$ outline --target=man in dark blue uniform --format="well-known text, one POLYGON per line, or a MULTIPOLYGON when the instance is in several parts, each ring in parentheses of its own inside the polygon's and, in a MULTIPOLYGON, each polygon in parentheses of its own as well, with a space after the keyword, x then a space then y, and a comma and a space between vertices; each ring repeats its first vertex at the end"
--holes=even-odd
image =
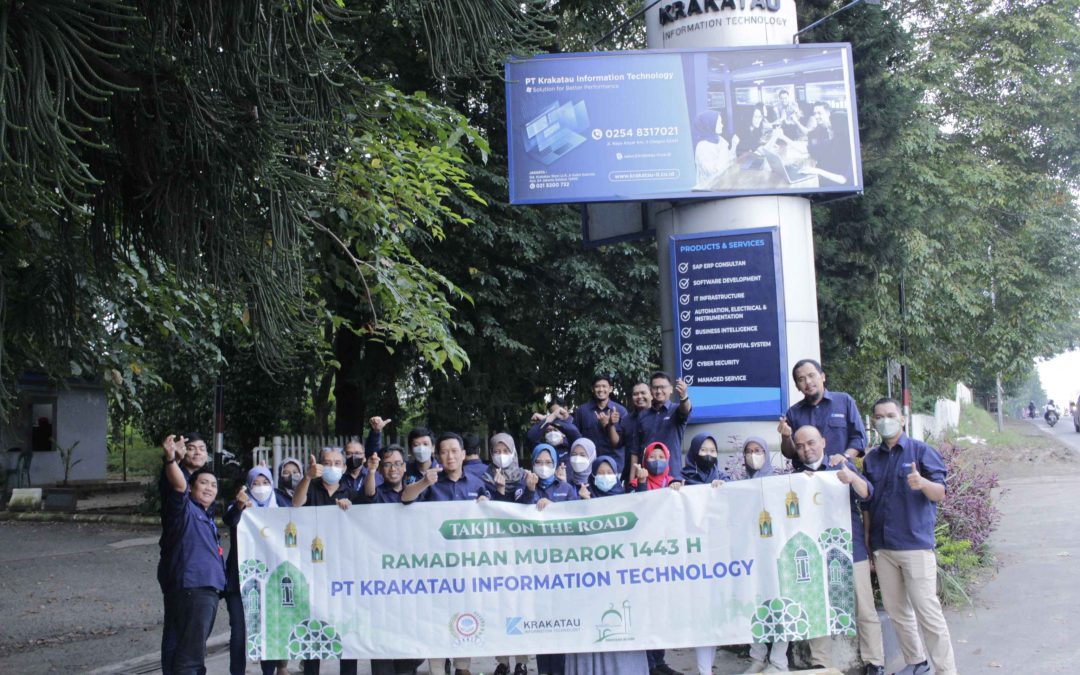
POLYGON ((819 362, 811 359, 803 359, 796 363, 793 369, 793 378, 798 389, 804 396, 803 400, 791 406, 781 419, 777 429, 781 436, 781 451, 784 456, 792 460, 798 460, 791 435, 802 426, 809 425, 816 427, 826 441, 826 455, 843 454, 850 460, 865 454, 866 440, 865 428, 853 398, 846 393, 829 391, 825 387, 826 377, 819 362))

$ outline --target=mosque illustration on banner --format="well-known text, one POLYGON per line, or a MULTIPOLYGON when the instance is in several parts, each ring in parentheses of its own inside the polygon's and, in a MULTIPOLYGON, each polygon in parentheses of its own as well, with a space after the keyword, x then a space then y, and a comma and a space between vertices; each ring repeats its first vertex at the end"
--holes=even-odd
MULTIPOLYGON (((309 581, 297 566, 288 561, 282 562, 271 571, 263 560, 247 559, 241 563, 239 570, 247 636, 246 651, 249 660, 277 659, 340 659, 343 647, 340 634, 336 628, 328 622, 312 617, 311 610, 309 581)), ((326 548, 322 539, 317 535, 312 539, 311 558, 313 564, 325 562, 326 548)), ((296 525, 290 520, 284 531, 285 548, 296 550, 299 535, 296 525)))

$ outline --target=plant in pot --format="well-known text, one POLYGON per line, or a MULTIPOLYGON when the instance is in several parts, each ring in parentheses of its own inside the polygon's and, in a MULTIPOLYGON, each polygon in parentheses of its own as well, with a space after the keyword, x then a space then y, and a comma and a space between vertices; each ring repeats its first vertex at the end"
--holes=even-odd
POLYGON ((67 447, 62 445, 54 440, 54 445, 59 453, 64 469, 64 478, 60 487, 49 489, 46 493, 44 503, 45 510, 54 511, 75 511, 78 497, 77 489, 69 486, 69 482, 71 469, 81 463, 82 459, 74 459, 74 452, 80 441, 76 441, 67 447))

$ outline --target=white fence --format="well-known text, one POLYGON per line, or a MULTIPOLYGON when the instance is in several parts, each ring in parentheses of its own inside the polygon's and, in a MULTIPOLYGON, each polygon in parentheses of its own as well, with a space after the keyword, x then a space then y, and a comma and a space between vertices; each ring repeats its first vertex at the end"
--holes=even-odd
POLYGON ((310 455, 314 455, 317 459, 323 447, 333 447, 342 448, 352 437, 340 436, 273 436, 268 444, 266 437, 260 437, 259 445, 253 449, 253 459, 256 466, 263 464, 270 468, 275 475, 281 462, 287 459, 297 459, 302 467, 306 467, 310 455))

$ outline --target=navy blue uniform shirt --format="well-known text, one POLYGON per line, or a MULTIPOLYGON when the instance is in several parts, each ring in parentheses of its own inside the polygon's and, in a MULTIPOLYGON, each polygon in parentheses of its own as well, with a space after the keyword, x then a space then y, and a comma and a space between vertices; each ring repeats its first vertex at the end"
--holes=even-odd
POLYGON ((347 487, 341 482, 339 482, 333 494, 329 494, 325 488, 322 479, 313 479, 309 484, 307 495, 307 499, 304 506, 319 506, 336 505, 337 501, 341 499, 346 499, 354 503, 358 502, 358 494, 347 487))
MULTIPOLYGON (((673 480, 681 480, 683 465, 682 442, 688 418, 681 411, 678 402, 670 400, 659 406, 654 402, 650 408, 641 412, 639 419, 638 448, 642 449, 654 442, 662 442, 668 449, 670 454, 669 463, 670 474, 673 480)), ((646 459, 639 456, 640 463, 644 465, 646 459)))
POLYGON ((864 455, 866 446, 866 435, 865 428, 853 398, 845 393, 825 390, 821 401, 816 405, 808 403, 805 399, 791 406, 784 414, 793 433, 804 425, 814 425, 826 440, 825 453, 826 457, 837 454, 843 454, 848 447, 857 450, 860 456, 864 455))
POLYGON ((401 491, 396 491, 386 482, 376 487, 375 494, 372 498, 361 495, 361 500, 365 503, 401 503, 401 497, 404 486, 403 484, 401 491))
POLYGON ((553 502, 570 501, 579 499, 578 488, 569 483, 554 479, 552 483, 545 487, 538 484, 535 490, 530 491, 524 485, 516 497, 517 502, 525 504, 537 504, 543 497, 553 502))
POLYGON ((583 436, 593 441, 596 447, 597 456, 611 456, 615 458, 620 472, 625 462, 625 439, 622 421, 629 416, 625 407, 613 400, 608 400, 606 408, 600 409, 594 399, 576 408, 572 418, 575 425, 583 436), (614 425, 624 445, 617 447, 613 447, 610 442, 607 428, 601 426, 596 416, 597 412, 612 412, 619 411, 620 421, 614 425))
POLYGON ((911 462, 916 462, 919 473, 926 479, 945 486, 947 471, 941 455, 931 446, 902 434, 898 441, 890 451, 884 444, 871 450, 864 459, 864 474, 874 487, 873 498, 865 508, 870 511, 870 541, 872 550, 933 550, 935 546, 935 528, 937 504, 926 497, 921 490, 911 490, 907 477, 911 470, 911 462))
POLYGON ((221 592, 226 588, 225 562, 216 526, 210 513, 192 500, 189 491, 181 492, 171 489, 166 496, 164 505, 165 535, 170 558, 167 563, 168 584, 175 590, 205 587, 211 587, 221 592))
POLYGON ((481 478, 463 470, 460 478, 455 481, 450 479, 445 471, 440 473, 437 482, 427 488, 419 499, 427 502, 450 501, 460 501, 475 500, 481 496, 490 498, 490 493, 481 478))

